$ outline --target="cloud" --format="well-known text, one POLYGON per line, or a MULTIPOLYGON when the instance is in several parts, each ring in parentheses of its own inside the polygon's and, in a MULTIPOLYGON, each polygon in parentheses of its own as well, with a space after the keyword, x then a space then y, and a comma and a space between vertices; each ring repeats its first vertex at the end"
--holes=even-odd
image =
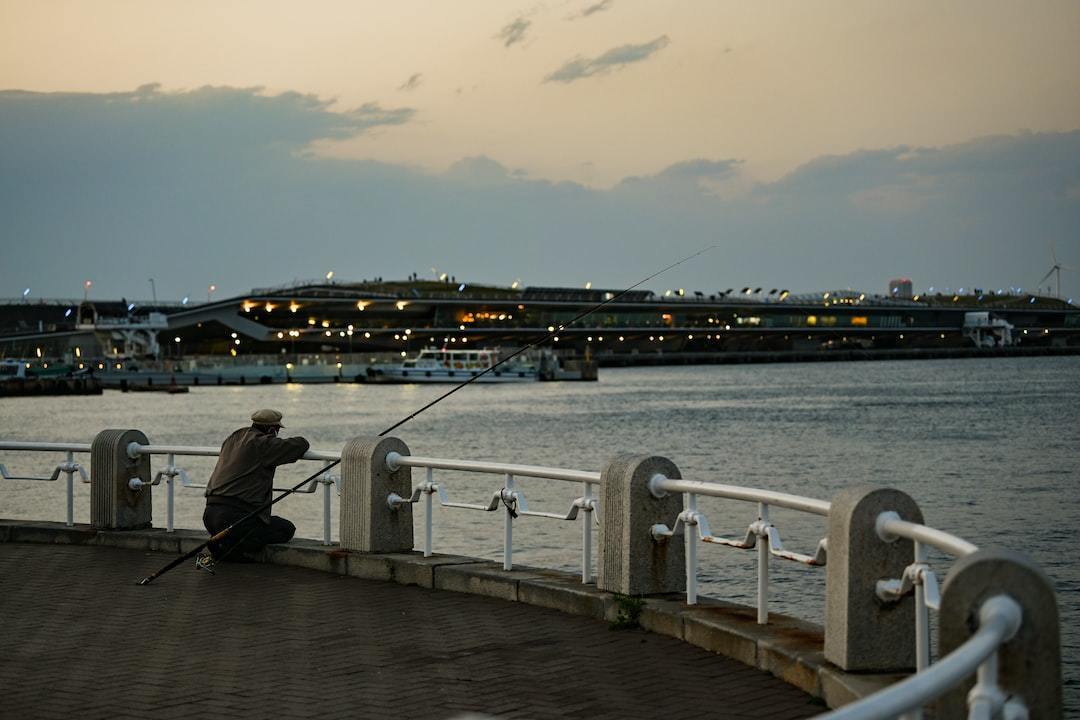
MULTIPOLYGON (((522 281, 535 285, 627 284, 709 243, 720 249, 680 269, 664 282, 710 291, 751 283, 802 290, 853 287, 880 292, 897 273, 911 276, 917 285, 1031 286, 1050 266, 1046 244, 1053 242, 1062 265, 1080 266, 1080 132, 1008 135, 935 148, 899 146, 818 158, 775 182, 757 182, 738 159, 695 158, 628 179, 607 190, 534 179, 483 154, 463 159, 441 174, 377 162, 333 158, 307 151, 311 143, 411 121, 413 110, 368 104, 344 113, 317 97, 293 93, 268 96, 256 89, 207 88, 167 93, 148 85, 132 92, 105 94, 0 92, 0 217, 4 217, 4 262, 0 264, 0 296, 15 296, 29 284, 45 297, 81 297, 81 281, 91 278, 97 297, 144 298, 154 277, 159 298, 177 299, 216 283, 221 295, 334 272, 338 278, 401 277, 434 265, 470 282, 522 281)), ((1061 274, 1065 292, 1080 296, 1080 276, 1061 274)))
POLYGON ((544 78, 544 82, 556 82, 569 83, 598 74, 602 74, 619 69, 629 64, 644 61, 671 42, 666 34, 647 43, 636 45, 629 44, 614 48, 593 59, 578 57, 568 62, 544 78))
POLYGON ((737 159, 714 160, 704 159, 694 159, 674 164, 654 175, 639 177, 628 177, 616 186, 615 191, 635 193, 663 193, 669 195, 675 194, 690 197, 697 195, 730 196, 749 187, 748 179, 742 172, 742 161, 737 159))
POLYGON ((421 84, 423 75, 420 73, 415 73, 408 78, 404 83, 398 87, 398 90, 409 91, 416 89, 421 84))
POLYGON ((475 156, 462 159, 451 165, 443 176, 453 181, 467 183, 471 185, 494 185, 506 183, 520 177, 520 172, 511 171, 500 163, 486 156, 475 156))
POLYGON ((584 18, 592 15, 596 13, 608 10, 612 5, 614 0, 601 0, 601 2, 596 3, 585 8, 574 18, 584 18))
POLYGON ((504 47, 508 48, 516 43, 523 41, 526 32, 533 22, 523 17, 519 17, 504 27, 496 34, 495 38, 503 41, 504 47))

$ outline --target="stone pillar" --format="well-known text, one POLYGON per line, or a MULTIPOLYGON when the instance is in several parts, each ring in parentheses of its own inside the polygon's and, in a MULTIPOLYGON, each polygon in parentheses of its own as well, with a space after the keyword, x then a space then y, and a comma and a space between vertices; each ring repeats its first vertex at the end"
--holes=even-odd
POLYGON ((364 552, 405 552, 413 550, 412 504, 406 504, 392 510, 386 501, 392 492, 406 499, 412 494, 411 467, 401 467, 392 473, 387 467, 386 457, 391 451, 407 457, 410 453, 408 447, 399 438, 366 436, 349 440, 342 452, 342 487, 340 501, 340 543, 342 548, 364 552))
POLYGON ((650 531, 653 525, 660 522, 672 528, 683 507, 682 493, 669 494, 661 498, 654 497, 648 487, 649 480, 658 473, 672 479, 682 479, 678 469, 669 459, 655 456, 624 454, 613 459, 602 471, 597 589, 631 595, 642 595, 686 591, 683 533, 661 542, 654 541, 650 531))
POLYGON ((148 444, 148 438, 138 430, 109 429, 101 431, 93 440, 91 446, 91 525, 100 529, 140 529, 152 527, 151 485, 147 484, 136 490, 129 489, 129 479, 137 477, 147 483, 151 481, 149 456, 128 457, 127 448, 130 443, 148 444))
POLYGON ((883 541, 876 532, 876 521, 881 512, 894 511, 904 520, 922 524, 921 510, 907 494, 893 489, 864 485, 844 489, 833 499, 828 519, 828 557, 826 569, 825 643, 824 654, 827 660, 848 672, 893 672, 914 670, 916 664, 914 596, 909 595, 896 602, 882 603, 875 594, 878 580, 900 579, 905 568, 914 562, 914 543, 903 538, 890 542, 883 541))
MULTIPOLYGON (((1063 718, 1062 673, 1059 615, 1052 582, 1035 562, 1023 553, 1001 549, 984 549, 962 558, 953 565, 942 588, 938 656, 943 657, 967 641, 979 626, 978 615, 983 602, 997 595, 1005 595, 1020 605, 1022 612, 1021 625, 1016 635, 998 650, 999 668, 998 683, 1006 695, 1018 695, 1027 707, 1031 718, 1063 718)), ((967 717, 966 698, 976 679, 970 677, 937 700, 935 717, 967 717)))

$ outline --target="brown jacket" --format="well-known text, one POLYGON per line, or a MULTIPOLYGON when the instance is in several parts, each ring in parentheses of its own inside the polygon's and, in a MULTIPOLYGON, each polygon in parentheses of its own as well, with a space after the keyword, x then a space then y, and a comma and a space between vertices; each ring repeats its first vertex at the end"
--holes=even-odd
MULTIPOLYGON (((282 438, 263 433, 251 426, 233 432, 224 442, 215 468, 210 478, 205 494, 207 498, 228 498, 239 501, 253 509, 270 502, 276 466, 295 462, 309 450, 309 442, 302 437, 282 438)), ((268 508, 258 516, 265 522, 269 522, 270 512, 268 508)))

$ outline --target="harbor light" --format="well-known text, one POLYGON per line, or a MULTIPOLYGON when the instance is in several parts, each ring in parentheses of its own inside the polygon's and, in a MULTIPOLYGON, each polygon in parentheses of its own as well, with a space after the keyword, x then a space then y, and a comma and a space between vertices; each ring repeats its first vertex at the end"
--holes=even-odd
POLYGON ((286 364, 286 369, 291 371, 292 370, 294 366, 293 363, 289 362, 287 363, 286 364))
POLYGON ((22 296, 24 299, 27 298, 31 291, 30 287, 26 287, 22 293, 22 296))
POLYGON ((330 324, 331 323, 327 320, 323 320, 321 324, 322 328, 328 328, 330 324))
POLYGON ((334 271, 328 271, 325 276, 327 281, 332 280, 332 279, 334 275, 334 271))
POLYGON ((236 332, 232 332, 231 334, 231 338, 236 339, 238 336, 236 332))
POLYGON ((368 340, 371 336, 370 332, 366 332, 365 331, 364 336, 368 340))
POLYGON ((401 351, 400 354, 401 357, 406 357, 407 355, 406 351, 401 351))
POLYGON ((75 355, 77 358, 81 358, 81 348, 79 347, 75 347, 75 355))
POLYGON ((300 307, 295 301, 294 301, 290 303, 289 308, 292 313, 296 313, 300 307))
POLYGON ((278 331, 277 336, 279 339, 283 339, 284 338, 284 334, 283 332, 279 332, 278 331))
POLYGON ((412 330, 410 329, 406 329, 404 332, 405 335, 408 336, 412 334, 412 330))
POLYGON ((38 358, 41 358, 43 353, 42 354, 42 350, 39 346, 37 349, 36 347, 36 354, 38 358))
POLYGON ((587 281, 584 288, 588 290, 592 288, 592 284, 590 280, 588 283, 587 281))
POLYGON ((68 308, 65 312, 64 317, 66 318, 70 316, 72 314, 73 310, 72 308, 68 308))
POLYGON ((409 305, 409 301, 400 300, 402 301, 397 301, 396 306, 399 311, 403 310, 409 305))
POLYGON ((188 296, 184 296, 181 301, 181 304, 185 306, 189 303, 189 298, 188 296))
MULTIPOLYGON (((179 336, 175 336, 174 338, 174 342, 176 343, 180 343, 181 341, 181 337, 179 336)), ((281 335, 279 332, 279 336, 281 335)))

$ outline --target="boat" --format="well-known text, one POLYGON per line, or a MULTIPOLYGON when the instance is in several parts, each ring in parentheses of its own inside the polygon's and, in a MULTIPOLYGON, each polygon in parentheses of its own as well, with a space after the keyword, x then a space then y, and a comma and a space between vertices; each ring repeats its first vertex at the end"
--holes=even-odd
POLYGON ((538 380, 537 367, 524 362, 511 361, 501 365, 489 372, 485 372, 499 363, 499 351, 491 348, 469 349, 425 348, 420 351, 418 355, 399 364, 382 364, 369 367, 361 380, 376 383, 458 383, 477 376, 476 382, 493 383, 522 382, 534 382, 538 380))

